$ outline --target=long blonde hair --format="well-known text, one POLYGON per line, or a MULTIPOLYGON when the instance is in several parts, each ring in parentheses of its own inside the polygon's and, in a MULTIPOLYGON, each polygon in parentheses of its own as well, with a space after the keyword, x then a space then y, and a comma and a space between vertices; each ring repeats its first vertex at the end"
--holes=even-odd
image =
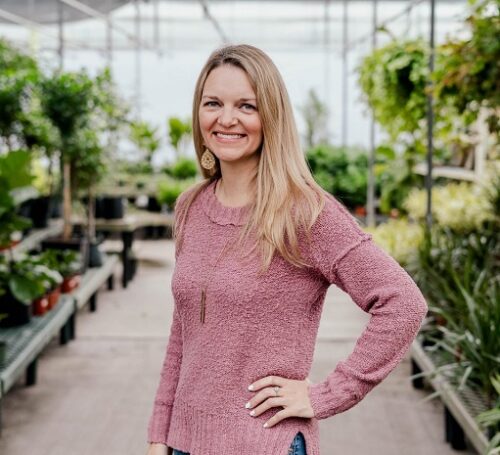
POLYGON ((276 251, 287 261, 298 267, 309 266, 301 257, 298 246, 297 229, 303 225, 307 234, 325 205, 324 196, 329 195, 315 181, 307 164, 300 142, 291 105, 286 87, 278 70, 270 57, 258 48, 248 45, 227 45, 212 52, 200 73, 195 88, 192 111, 194 144, 200 169, 205 180, 189 188, 184 203, 176 207, 176 225, 174 231, 177 252, 181 249, 183 230, 189 208, 200 192, 215 180, 221 177, 221 170, 217 156, 215 169, 211 173, 201 166, 201 156, 205 150, 199 122, 199 109, 205 81, 212 70, 222 65, 232 65, 245 71, 255 92, 263 130, 263 138, 258 169, 252 181, 256 197, 251 206, 251 213, 247 222, 243 227, 237 245, 241 246, 251 233, 255 231, 256 237, 249 255, 258 245, 262 260, 261 274, 267 270, 276 251))

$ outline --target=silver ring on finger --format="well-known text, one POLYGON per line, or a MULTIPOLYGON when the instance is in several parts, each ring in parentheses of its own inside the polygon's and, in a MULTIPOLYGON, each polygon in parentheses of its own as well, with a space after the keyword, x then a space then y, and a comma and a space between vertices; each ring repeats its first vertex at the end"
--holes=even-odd
POLYGON ((274 389, 276 396, 276 397, 280 395, 278 395, 280 387, 279 386, 275 386, 274 389))

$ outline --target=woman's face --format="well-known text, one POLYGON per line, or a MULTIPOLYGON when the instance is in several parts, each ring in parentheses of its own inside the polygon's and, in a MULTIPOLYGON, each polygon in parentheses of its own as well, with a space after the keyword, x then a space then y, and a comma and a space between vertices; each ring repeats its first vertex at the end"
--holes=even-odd
POLYGON ((213 152, 221 162, 233 163, 244 160, 253 159, 258 159, 257 151, 261 145, 263 136, 260 116, 257 109, 256 96, 246 72, 239 68, 231 65, 223 65, 211 71, 205 82, 199 110, 199 122, 205 146, 213 152))

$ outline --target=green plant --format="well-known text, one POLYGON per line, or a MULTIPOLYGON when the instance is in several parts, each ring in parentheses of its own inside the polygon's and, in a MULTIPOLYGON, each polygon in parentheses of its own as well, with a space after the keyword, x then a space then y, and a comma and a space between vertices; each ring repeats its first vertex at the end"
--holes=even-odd
POLYGON ((184 121, 176 117, 170 117, 168 120, 168 132, 170 143, 173 147, 176 154, 176 158, 180 158, 181 155, 180 150, 180 145, 183 139, 189 138, 192 133, 191 119, 184 121))
POLYGON ((161 143, 161 140, 158 133, 158 128, 153 126, 146 122, 141 121, 130 122, 130 139, 139 149, 144 155, 145 159, 150 167, 152 164, 153 156, 158 149, 161 143))
POLYGON ((180 194, 186 189, 193 184, 193 179, 186 179, 181 181, 171 180, 161 182, 158 186, 157 194, 157 198, 160 203, 167 205, 169 209, 173 209, 176 201, 180 194))
POLYGON ((324 189, 337 197, 350 208, 366 204, 368 162, 366 155, 363 150, 355 148, 350 148, 336 147, 326 144, 322 144, 310 149, 306 153, 306 158, 310 168, 316 180, 324 189))
POLYGON ((500 33, 500 5, 498 0, 474 0, 470 2, 471 12, 465 23, 471 33, 468 39, 450 40, 440 47, 440 53, 442 57, 433 77, 435 88, 435 96, 444 100, 458 112, 468 125, 476 120, 481 108, 485 108, 489 111, 488 122, 490 131, 496 134, 497 145, 500 141, 500 123, 498 113, 500 102, 500 43, 498 37, 500 33))
POLYGON ((500 381, 500 375, 493 376, 492 374, 491 378, 491 382, 497 394, 497 401, 494 408, 491 409, 480 414, 476 417, 477 422, 481 424, 486 427, 496 427, 497 431, 491 440, 488 448, 487 449, 487 455, 496 455, 500 453, 500 381))
POLYGON ((40 75, 38 67, 35 60, 20 51, 4 39, 0 39, 0 107, 0 135, 9 150, 13 150, 12 135, 18 135, 22 130, 21 120, 29 107, 33 89, 37 82, 40 75))
POLYGON ((16 151, 0 156, 0 247, 8 246, 12 239, 12 235, 16 232, 27 228, 31 225, 31 221, 16 214, 16 202, 13 193, 16 189, 28 186, 32 181, 32 177, 30 173, 30 154, 25 151, 16 151))
POLYGON ((320 100, 314 89, 310 89, 308 93, 308 97, 304 105, 300 109, 306 124, 306 132, 304 137, 305 147, 308 149, 312 148, 320 144, 324 144, 328 141, 327 134, 328 109, 325 103, 320 100))
POLYGON ((54 270, 60 273, 64 277, 68 277, 80 273, 82 266, 81 261, 83 261, 79 252, 71 250, 59 250, 47 249, 39 255, 41 261, 54 270))
POLYGON ((198 166, 196 161, 192 159, 186 158, 179 158, 173 165, 168 168, 168 174, 174 178, 183 180, 193 178, 198 174, 198 166))

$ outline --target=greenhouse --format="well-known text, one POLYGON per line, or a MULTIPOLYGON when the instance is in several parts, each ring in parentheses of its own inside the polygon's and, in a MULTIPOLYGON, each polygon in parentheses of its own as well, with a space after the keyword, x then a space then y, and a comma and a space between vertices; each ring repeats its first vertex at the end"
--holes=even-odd
POLYGON ((0 454, 210 455, 433 454, 500 454, 500 3, 496 0, 274 0, 2 0, 0 8, 0 454))

